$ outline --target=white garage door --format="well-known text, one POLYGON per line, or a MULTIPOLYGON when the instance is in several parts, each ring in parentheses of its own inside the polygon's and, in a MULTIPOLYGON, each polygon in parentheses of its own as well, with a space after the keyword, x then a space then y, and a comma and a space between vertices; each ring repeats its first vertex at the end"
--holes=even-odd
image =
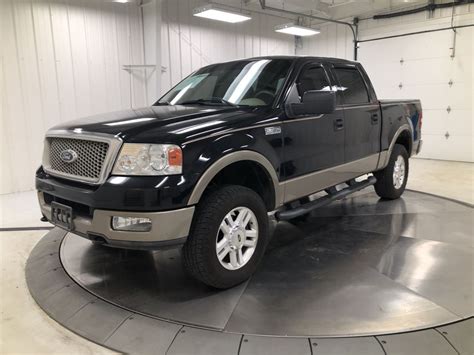
POLYGON ((437 159, 464 161, 473 161, 473 106, 474 96, 472 86, 474 73, 473 68, 473 27, 457 29, 455 55, 452 59, 453 32, 449 30, 362 43, 360 44, 359 59, 367 70, 375 86, 379 98, 417 98, 421 99, 423 108, 423 136, 424 144, 421 157, 437 159))

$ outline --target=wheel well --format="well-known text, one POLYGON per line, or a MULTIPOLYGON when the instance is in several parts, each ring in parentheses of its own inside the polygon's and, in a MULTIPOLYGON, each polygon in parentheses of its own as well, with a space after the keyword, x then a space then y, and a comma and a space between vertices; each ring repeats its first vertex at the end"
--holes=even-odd
POLYGON ((404 130, 397 138, 396 142, 394 143, 403 145, 407 151, 409 156, 411 156, 412 142, 412 140, 410 132, 408 130, 404 130))
POLYGON ((251 161, 241 161, 230 164, 223 169, 211 180, 204 193, 205 194, 216 187, 224 185, 237 185, 244 186, 253 190, 262 198, 268 211, 273 210, 275 205, 275 193, 272 179, 266 170, 258 163, 251 161))

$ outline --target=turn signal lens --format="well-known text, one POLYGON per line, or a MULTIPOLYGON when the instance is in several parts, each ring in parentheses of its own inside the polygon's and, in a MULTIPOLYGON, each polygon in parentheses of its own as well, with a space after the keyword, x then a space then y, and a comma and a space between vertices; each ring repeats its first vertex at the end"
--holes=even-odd
POLYGON ((177 148, 172 148, 168 150, 168 162, 170 166, 182 166, 182 151, 180 148, 176 147, 177 148))

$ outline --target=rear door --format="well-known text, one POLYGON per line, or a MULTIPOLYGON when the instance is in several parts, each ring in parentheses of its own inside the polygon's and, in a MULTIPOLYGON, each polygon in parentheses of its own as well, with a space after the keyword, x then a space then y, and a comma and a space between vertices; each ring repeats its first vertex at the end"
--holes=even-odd
POLYGON ((344 115, 345 138, 344 153, 346 163, 368 157, 380 153, 381 116, 379 103, 369 84, 367 79, 359 66, 351 64, 338 64, 332 66, 332 71, 336 81, 337 81, 338 103, 343 107, 344 115))

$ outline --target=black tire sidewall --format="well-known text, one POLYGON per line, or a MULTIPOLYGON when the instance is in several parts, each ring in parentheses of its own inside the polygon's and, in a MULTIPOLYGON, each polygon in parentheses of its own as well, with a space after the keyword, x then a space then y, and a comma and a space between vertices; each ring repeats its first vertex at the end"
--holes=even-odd
MULTIPOLYGON (((250 277, 256 269, 265 251, 268 241, 269 228, 267 212, 264 204, 259 195, 252 190, 241 186, 234 186, 230 185, 218 189, 209 194, 199 205, 197 211, 190 238, 198 238, 200 243, 204 244, 201 249, 203 254, 201 261, 204 267, 204 272, 209 275, 202 275, 202 272, 192 272, 195 277, 206 283, 218 288, 226 288, 241 283, 250 277), (256 249, 251 258, 242 268, 235 270, 229 270, 222 266, 218 259, 216 251, 216 240, 218 231, 221 223, 225 216, 232 210, 238 207, 247 207, 254 213, 258 224, 258 239, 256 249)), ((193 253, 193 250, 189 250, 188 253, 193 253)))

